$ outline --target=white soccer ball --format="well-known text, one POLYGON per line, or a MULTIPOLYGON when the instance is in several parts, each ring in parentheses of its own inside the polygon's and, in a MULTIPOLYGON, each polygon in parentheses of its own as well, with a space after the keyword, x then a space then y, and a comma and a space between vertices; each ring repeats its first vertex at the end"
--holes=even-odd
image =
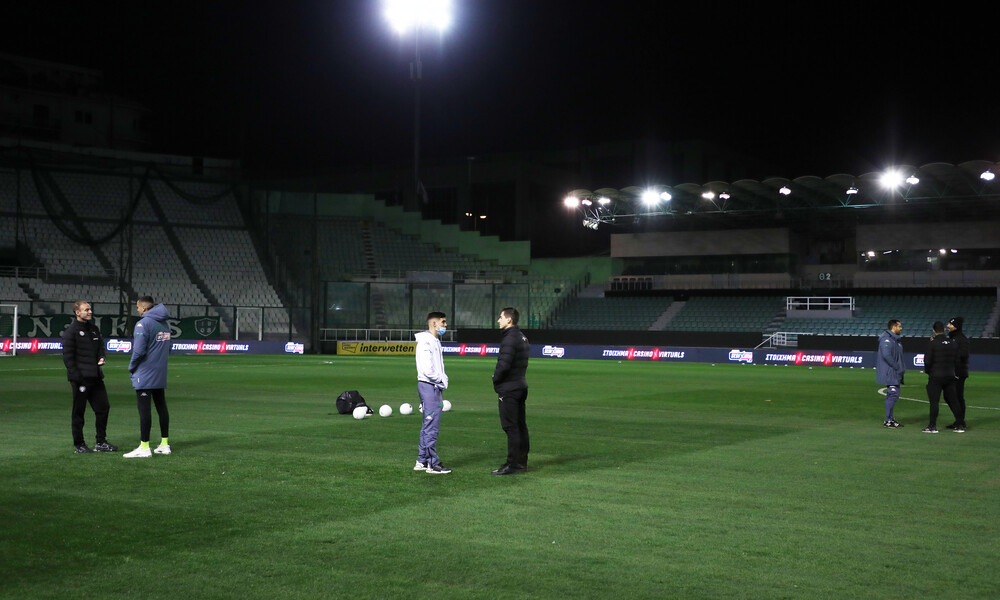
POLYGON ((367 415, 367 410, 368 410, 366 406, 357 406, 353 411, 353 417, 359 420, 364 419, 367 415))
POLYGON ((412 414, 413 410, 412 406, 408 403, 403 403, 400 407, 399 412, 403 415, 407 415, 412 414))
POLYGON ((393 414, 392 408, 388 405, 382 405, 379 410, 380 417, 387 417, 393 414))
POLYGON ((452 403, 448 400, 443 400, 442 407, 443 412, 446 412, 450 411, 452 407, 452 403))

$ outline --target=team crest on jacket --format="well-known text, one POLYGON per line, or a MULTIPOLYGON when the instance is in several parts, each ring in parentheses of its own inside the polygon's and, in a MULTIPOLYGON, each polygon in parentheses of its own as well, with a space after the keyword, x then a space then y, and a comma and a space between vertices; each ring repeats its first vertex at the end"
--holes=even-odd
POLYGON ((201 319, 197 319, 194 324, 196 332, 200 335, 204 337, 211 335, 215 331, 217 324, 215 320, 210 318, 203 318, 201 319))

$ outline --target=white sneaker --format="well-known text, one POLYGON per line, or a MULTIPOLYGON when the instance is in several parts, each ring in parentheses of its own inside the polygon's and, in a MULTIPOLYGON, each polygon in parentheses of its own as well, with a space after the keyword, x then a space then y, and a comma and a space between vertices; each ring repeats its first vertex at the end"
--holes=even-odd
POLYGON ((426 471, 427 469, 427 465, 418 461, 417 460, 413 469, 415 471, 426 471))
POLYGON ((167 455, 171 454, 171 449, 169 445, 163 445, 161 444, 153 450, 154 453, 163 455, 167 455))
POLYGON ((128 453, 123 454, 123 458, 147 458, 152 456, 152 451, 148 448, 142 448, 141 446, 128 453))

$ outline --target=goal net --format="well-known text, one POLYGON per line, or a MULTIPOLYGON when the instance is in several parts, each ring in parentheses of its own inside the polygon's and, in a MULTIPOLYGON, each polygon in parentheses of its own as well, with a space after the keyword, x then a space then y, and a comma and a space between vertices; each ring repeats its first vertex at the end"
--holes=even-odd
POLYGON ((18 304, 0 304, 0 356, 15 356, 17 343, 18 304))

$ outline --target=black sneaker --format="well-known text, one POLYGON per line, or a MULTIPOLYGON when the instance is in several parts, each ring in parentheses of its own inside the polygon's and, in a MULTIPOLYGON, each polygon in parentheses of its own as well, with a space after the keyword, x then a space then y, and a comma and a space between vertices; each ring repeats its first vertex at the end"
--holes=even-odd
POLYGON ((935 427, 927 427, 921 430, 924 433, 937 434, 939 430, 935 427))
POLYGON ((451 470, 445 467, 440 463, 433 466, 429 466, 426 468, 426 472, 432 474, 446 474, 451 472, 451 470))
POLYGON ((513 475, 523 473, 527 470, 525 469, 520 469, 515 466, 506 464, 491 472, 494 475, 502 476, 507 475, 513 475))
POLYGON ((904 426, 900 423, 894 420, 890 420, 889 423, 889 427, 894 428, 899 428, 904 426))
POLYGON ((953 423, 945 427, 948 429, 952 429, 952 430, 956 429, 957 424, 955 423, 953 423))
POLYGON ((964 433, 966 432, 966 428, 964 426, 960 425, 956 425, 952 430, 956 433, 964 433))
POLYGON ((85 444, 81 444, 83 445, 76 446, 75 449, 74 453, 90 453, 94 452, 85 444))
POLYGON ((107 440, 96 443, 93 450, 95 452, 114 452, 118 450, 118 447, 109 443, 107 440))

